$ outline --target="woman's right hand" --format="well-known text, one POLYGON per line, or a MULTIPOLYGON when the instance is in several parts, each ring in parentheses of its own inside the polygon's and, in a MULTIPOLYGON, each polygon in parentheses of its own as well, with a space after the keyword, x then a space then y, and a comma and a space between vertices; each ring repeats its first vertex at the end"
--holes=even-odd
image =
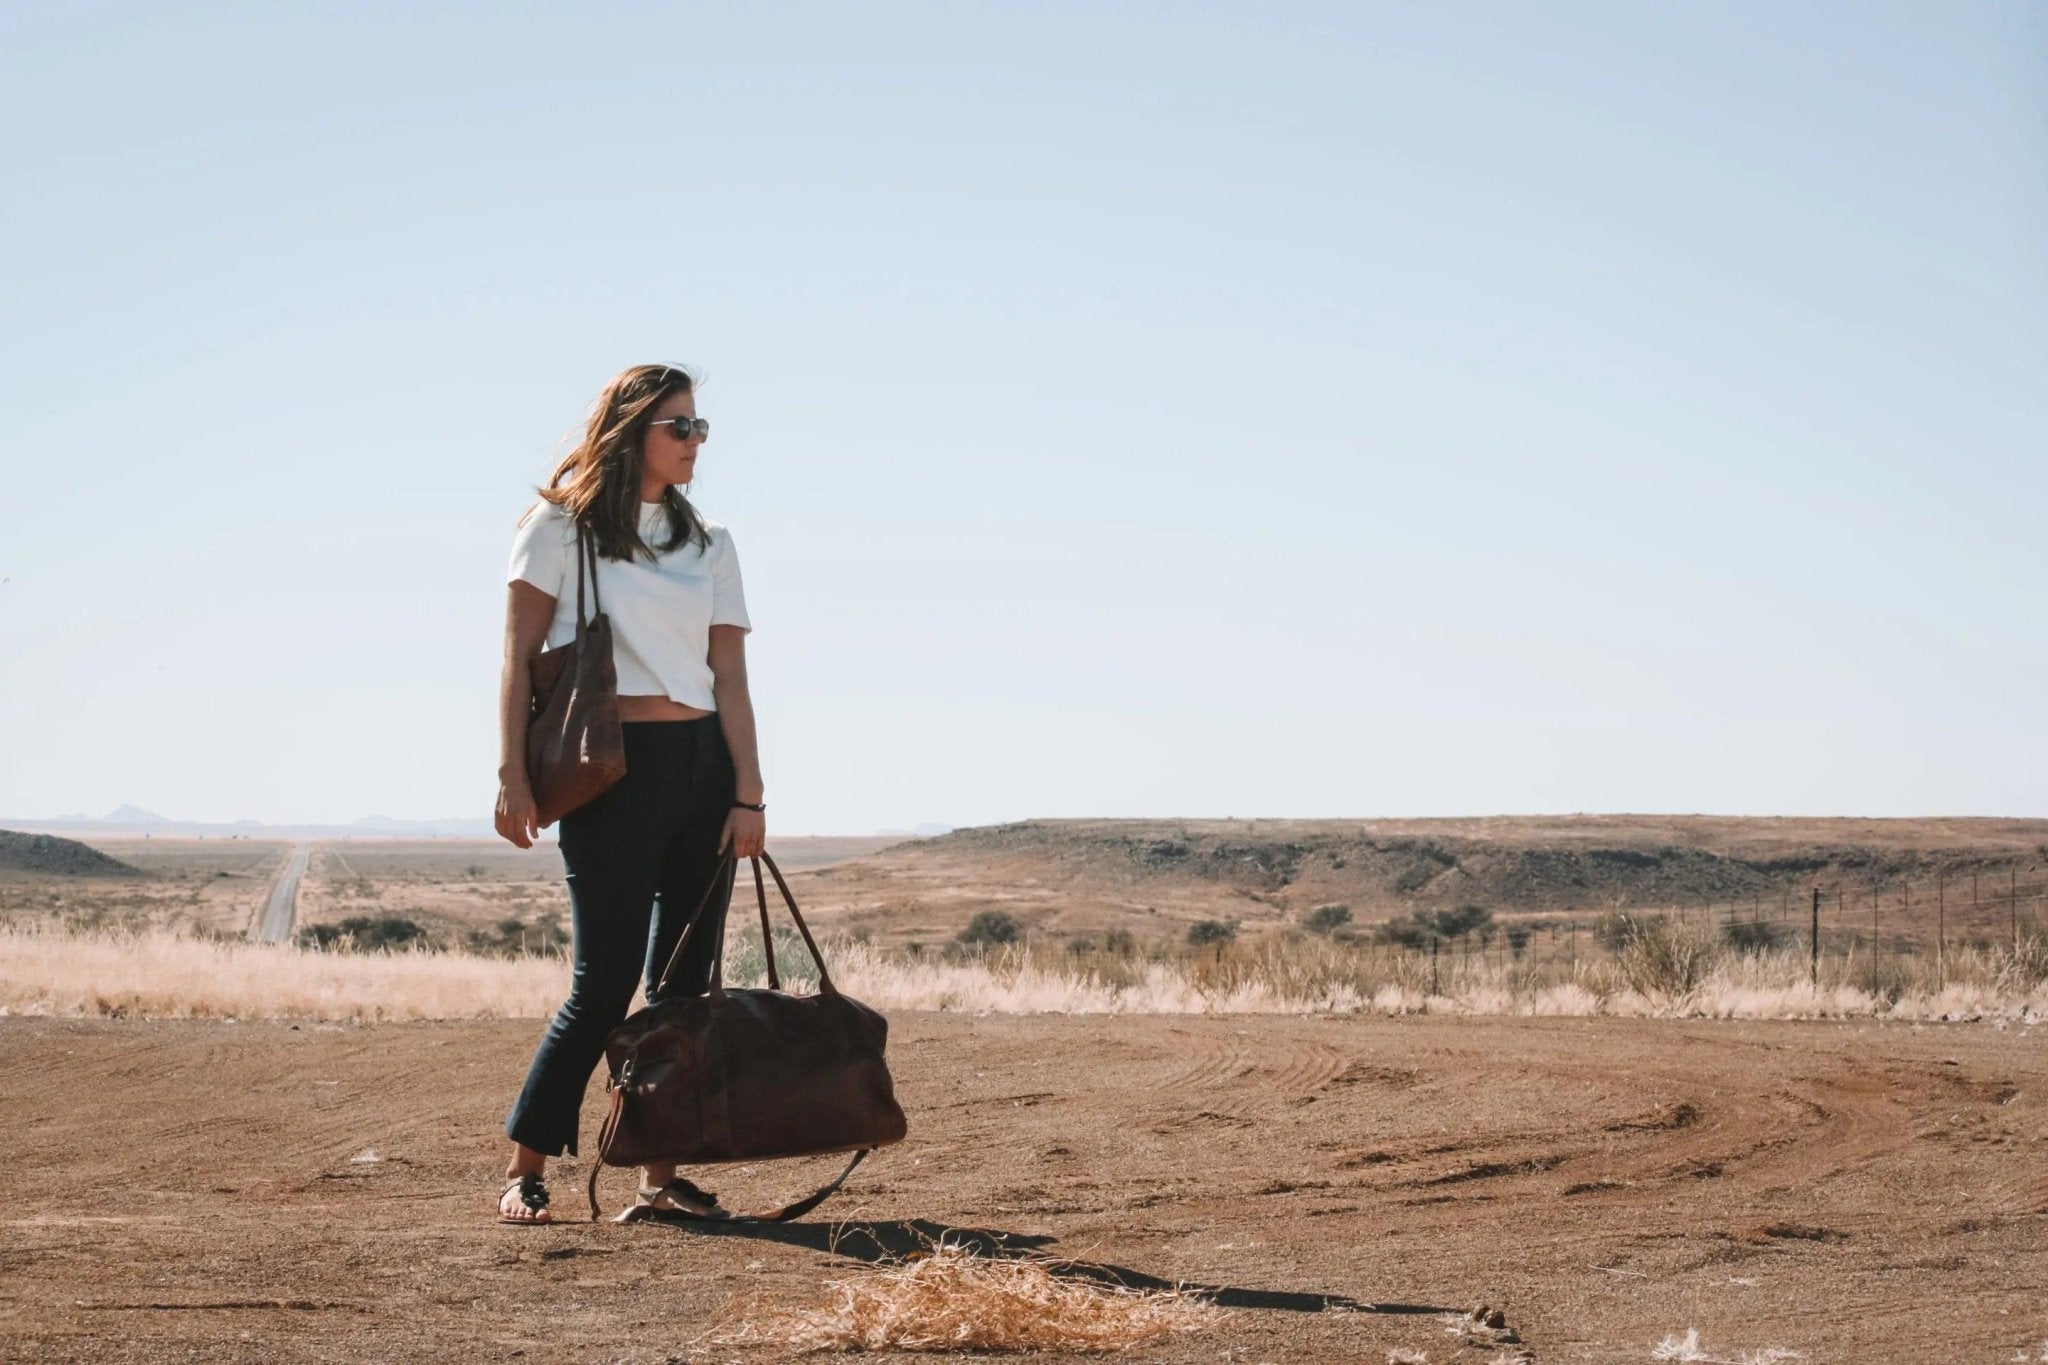
POLYGON ((496 805, 495 824, 498 834, 522 849, 531 847, 539 832, 536 803, 528 782, 521 781, 502 781, 496 805))

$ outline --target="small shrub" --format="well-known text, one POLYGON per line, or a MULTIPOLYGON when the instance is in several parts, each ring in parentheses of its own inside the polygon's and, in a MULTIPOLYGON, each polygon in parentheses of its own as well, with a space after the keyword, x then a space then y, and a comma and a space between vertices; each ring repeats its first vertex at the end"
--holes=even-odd
POLYGON ((1136 955, 1137 950, 1135 936, 1127 929, 1111 929, 1104 933, 1101 940, 1101 950, 1104 954, 1121 958, 1129 958, 1136 955))
POLYGON ((1411 865, 1397 874, 1392 883, 1393 892, 1402 895, 1408 895, 1423 889, 1435 875, 1438 869, 1424 865, 1411 865))
POLYGON ((1848 975, 1850 984, 1894 1006, 1914 983, 1917 973, 1910 961, 1896 952, 1866 951, 1852 956, 1848 975))
POLYGON ((1458 938, 1468 934, 1476 934, 1483 944, 1491 935, 1493 916, 1488 908, 1474 904, 1465 904, 1453 910, 1425 912, 1434 932, 1444 938, 1458 938))
POLYGON ((1015 943, 1021 936, 1023 926, 1013 915, 1001 910, 988 910, 977 913, 957 936, 959 942, 972 947, 985 948, 1015 943))
POLYGON ((1706 978, 1721 958, 1721 949, 1712 933, 1680 922, 1667 915, 1641 915, 1623 912, 1614 916, 1612 925, 1602 922, 1608 939, 1615 943, 1615 963, 1631 989, 1645 996, 1679 997, 1692 993, 1706 978))
POLYGON ((1412 914, 1392 918, 1374 926, 1373 935, 1378 942, 1406 948, 1418 948, 1426 945, 1432 935, 1432 931, 1421 915, 1412 914))
POLYGON ((1352 912, 1347 905, 1333 903, 1315 907, 1303 918, 1303 926, 1311 933, 1329 935, 1352 922, 1352 912))
POLYGON ((1226 920, 1200 920, 1191 925, 1187 932, 1187 941, 1190 946, 1201 947, 1226 944, 1236 940, 1240 922, 1234 918, 1226 920))
MULTIPOLYGON (((728 984, 746 986, 767 983, 767 952, 757 926, 743 930, 734 925, 726 936, 722 974, 728 984)), ((773 931, 771 943, 780 981, 784 990, 801 993, 816 987, 816 967, 807 947, 792 926, 780 925, 773 931)))
POLYGON ((1723 926, 1723 936, 1730 946, 1741 952, 1757 953, 1784 947, 1792 941, 1793 935, 1785 926, 1769 920, 1732 921, 1723 926))
POLYGON ((2048 939, 2038 935, 2029 935, 2022 938, 2014 949, 2000 952, 2002 963, 1999 974, 2001 980, 2009 980, 2016 991, 2031 991, 2048 981, 2048 939))
POLYGON ((1637 917, 1621 912, 1610 912, 1604 915, 1592 926, 1592 935, 1597 944, 1609 953, 1618 954, 1627 946, 1639 921, 1637 917))
POLYGON ((514 916, 501 921, 490 930, 473 930, 465 938, 466 946, 472 951, 486 955, 511 957, 549 954, 568 946, 571 937, 554 920, 541 920, 531 923, 520 917, 514 916))
POLYGON ((312 925, 300 931, 297 937, 300 945, 325 949, 339 947, 360 951, 375 951, 399 948, 427 939, 425 927, 404 916, 387 913, 375 916, 351 916, 333 924, 312 925))
POLYGON ((1426 945, 1431 939, 1456 940, 1468 934, 1476 934, 1483 945, 1492 933, 1492 912, 1483 906, 1467 905, 1450 910, 1420 910, 1386 921, 1375 927, 1374 936, 1380 942, 1403 947, 1418 948, 1426 945))

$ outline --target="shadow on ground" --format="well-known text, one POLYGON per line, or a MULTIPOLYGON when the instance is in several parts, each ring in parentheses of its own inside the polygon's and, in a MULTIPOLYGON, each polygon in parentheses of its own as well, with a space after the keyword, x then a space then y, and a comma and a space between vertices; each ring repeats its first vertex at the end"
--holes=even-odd
POLYGON ((778 1242, 873 1264, 896 1263, 943 1243, 989 1259, 1034 1259, 1057 1277, 1137 1290, 1177 1290, 1201 1295, 1226 1308, 1316 1313, 1328 1311, 1404 1315, 1433 1315, 1460 1311, 1441 1306, 1361 1301, 1341 1294, 1259 1289, 1167 1280, 1123 1266, 1062 1258, 1045 1251, 1058 1240, 1051 1236, 952 1226, 923 1219, 836 1223, 794 1223, 718 1222, 657 1214, 642 1220, 696 1235, 778 1242))

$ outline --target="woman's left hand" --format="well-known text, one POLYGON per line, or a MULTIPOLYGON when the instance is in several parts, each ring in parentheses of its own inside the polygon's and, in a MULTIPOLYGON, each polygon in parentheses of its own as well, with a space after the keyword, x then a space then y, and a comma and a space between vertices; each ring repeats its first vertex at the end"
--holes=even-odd
POLYGON ((722 856, 730 845, 735 858, 746 858, 760 855, 765 850, 765 813, 735 806, 729 812, 719 847, 719 852, 722 856))

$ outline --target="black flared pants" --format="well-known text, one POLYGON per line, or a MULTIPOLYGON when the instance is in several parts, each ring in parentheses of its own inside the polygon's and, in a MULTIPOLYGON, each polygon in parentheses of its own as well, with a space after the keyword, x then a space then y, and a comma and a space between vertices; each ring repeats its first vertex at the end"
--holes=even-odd
POLYGON ((626 775, 593 801, 561 818, 557 831, 572 908, 573 968, 570 994, 548 1025, 505 1126, 508 1137, 545 1155, 576 1154, 580 1110, 590 1078, 602 1058, 605 1036, 627 1015, 635 990, 644 981, 650 1000, 700 994, 708 989, 713 949, 720 940, 731 882, 704 907, 708 922, 691 941, 665 996, 655 995, 656 984, 693 912, 704 900, 721 860, 717 850, 736 791, 736 772, 716 713, 689 720, 625 722, 626 775))

